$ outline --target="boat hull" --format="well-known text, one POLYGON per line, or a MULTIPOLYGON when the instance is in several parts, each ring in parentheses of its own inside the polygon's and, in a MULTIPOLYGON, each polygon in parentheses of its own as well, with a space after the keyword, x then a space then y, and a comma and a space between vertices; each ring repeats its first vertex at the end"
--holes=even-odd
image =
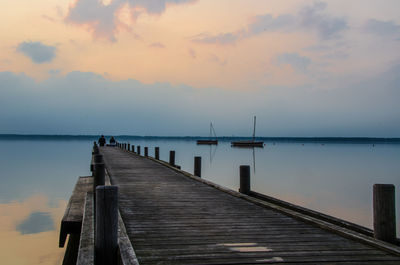
POLYGON ((264 147, 264 142, 260 141, 256 142, 257 141, 234 141, 236 142, 231 142, 231 146, 234 147, 264 147))
POLYGON ((216 145, 218 144, 218 140, 197 140, 197 145, 216 145))

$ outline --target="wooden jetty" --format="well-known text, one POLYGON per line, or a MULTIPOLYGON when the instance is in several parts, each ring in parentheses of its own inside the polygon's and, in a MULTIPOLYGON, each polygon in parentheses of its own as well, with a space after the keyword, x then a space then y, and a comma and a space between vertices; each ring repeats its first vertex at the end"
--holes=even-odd
MULTIPOLYGON (((113 147, 100 147, 99 152, 102 156, 106 171, 104 186, 96 187, 97 201, 93 203, 93 189, 84 194, 90 182, 87 178, 80 178, 73 194, 62 222, 62 235, 59 242, 64 242, 65 233, 73 234, 72 230, 64 229, 71 222, 80 222, 81 226, 77 258, 64 258, 64 264, 223 264, 391 264, 400 264, 400 247, 374 238, 371 230, 334 218, 252 192, 248 180, 250 171, 248 167, 241 167, 241 185, 240 192, 230 190, 200 178, 201 172, 197 169, 197 176, 180 170, 175 166, 175 161, 171 164, 154 158, 142 156, 130 150, 124 144, 117 144, 121 148, 113 147), (98 198, 100 190, 108 185, 118 192, 118 223, 104 227, 111 230, 106 234, 118 238, 118 242, 115 263, 104 262, 103 258, 93 258, 98 248, 96 237, 103 237, 100 221, 95 221, 94 215, 99 219, 99 205, 112 202, 98 198), (93 212, 95 206, 97 215, 93 212)), ((70 237, 70 244, 76 244, 76 238, 70 237)), ((109 214, 100 214, 101 219, 109 214)), ((197 168, 201 161, 197 158, 197 168)))

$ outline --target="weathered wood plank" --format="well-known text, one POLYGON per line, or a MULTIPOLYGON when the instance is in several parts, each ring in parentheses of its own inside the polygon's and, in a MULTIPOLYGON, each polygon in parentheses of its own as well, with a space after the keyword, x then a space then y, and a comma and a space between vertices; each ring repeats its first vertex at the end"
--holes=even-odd
POLYGON ((86 193, 92 189, 93 181, 91 175, 86 177, 79 177, 72 194, 68 203, 63 217, 61 222, 59 243, 59 247, 64 247, 65 242, 68 234, 80 234, 82 224, 86 193))
POLYGON ((283 214, 280 210, 266 202, 262 202, 223 188, 168 166, 166 162, 157 162, 119 149, 101 148, 112 184, 119 187, 120 212, 125 224, 126 232, 134 248, 140 264, 265 264, 270 263, 339 264, 345 262, 356 264, 395 264, 400 261, 399 256, 393 255, 376 248, 349 239, 307 223, 300 218, 295 218, 290 214, 283 214))
POLYGON ((90 265, 94 264, 94 216, 93 208, 94 210, 93 199, 93 192, 88 192, 85 200, 84 215, 82 225, 82 229, 80 237, 79 250, 78 254, 77 265, 90 265))

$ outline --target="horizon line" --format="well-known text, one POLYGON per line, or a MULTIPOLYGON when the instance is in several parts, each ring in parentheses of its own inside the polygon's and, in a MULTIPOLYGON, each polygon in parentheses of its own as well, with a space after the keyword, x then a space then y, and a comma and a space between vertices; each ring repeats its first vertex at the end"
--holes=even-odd
MULTIPOLYGON (((258 136, 254 138, 260 139, 291 140, 302 140, 300 139, 309 140, 389 140, 400 141, 400 137, 377 137, 355 136, 258 136)), ((17 134, 0 134, 0 138, 9 137, 65 137, 76 138, 81 137, 88 138, 92 138, 101 136, 103 134, 17 134)), ((112 137, 110 136, 119 137, 146 138, 198 138, 202 139, 206 138, 207 139, 211 137, 205 136, 188 135, 184 136, 174 136, 152 135, 132 135, 122 134, 118 135, 104 134, 105 137, 112 137)), ((243 138, 248 139, 253 137, 245 136, 218 136, 217 139, 224 139, 243 138)))

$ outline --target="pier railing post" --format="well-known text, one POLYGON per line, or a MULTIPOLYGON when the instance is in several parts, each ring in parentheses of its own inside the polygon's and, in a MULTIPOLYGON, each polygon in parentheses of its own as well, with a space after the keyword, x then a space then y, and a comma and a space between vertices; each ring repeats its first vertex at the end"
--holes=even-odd
POLYGON ((95 228, 95 265, 116 265, 118 259, 117 255, 118 251, 118 186, 100 186, 96 188, 96 196, 97 198, 95 207, 96 211, 95 215, 96 219, 95 228))
POLYGON ((135 150, 135 146, 133 145, 131 145, 131 150, 134 154, 135 150))
POLYGON ((147 157, 148 155, 148 147, 144 147, 144 156, 147 157))
POLYGON ((94 142, 92 154, 93 155, 99 154, 99 149, 96 143, 97 142, 94 142))
POLYGON ((130 144, 128 143, 127 151, 130 151, 130 144))
POLYGON ((155 147, 155 159, 159 160, 159 147, 155 147))
POLYGON ((171 150, 169 156, 169 164, 173 166, 175 166, 175 151, 171 150))
POLYGON ((137 153, 139 156, 141 152, 141 148, 138 144, 137 149, 137 153))
POLYGON ((373 187, 373 211, 374 215, 373 219, 374 227, 374 238, 391 243, 395 243, 397 239, 396 238, 396 225, 395 202, 395 186, 391 184, 375 184, 373 187))
POLYGON ((195 158, 194 156, 194 175, 196 176, 201 177, 201 158, 200 156, 196 156, 195 158))
POLYGON ((241 165, 240 168, 240 187, 239 192, 243 193, 244 194, 249 194, 250 190, 250 166, 246 165, 241 165))

